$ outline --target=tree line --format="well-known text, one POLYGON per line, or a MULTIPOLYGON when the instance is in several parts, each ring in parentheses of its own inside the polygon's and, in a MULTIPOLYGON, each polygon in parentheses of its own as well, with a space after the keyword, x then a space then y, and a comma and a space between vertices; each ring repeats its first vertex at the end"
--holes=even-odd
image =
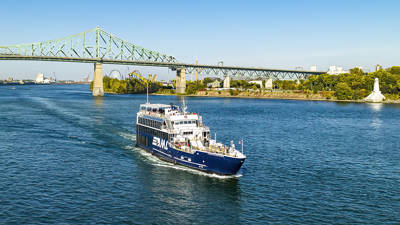
POLYGON ((378 77, 381 92, 389 99, 396 100, 400 98, 400 66, 395 66, 386 70, 382 69, 377 71, 366 74, 359 68, 353 68, 347 73, 336 75, 323 74, 321 75, 311 75, 305 80, 294 81, 282 80, 277 80, 273 82, 274 86, 279 89, 288 90, 297 90, 312 91, 313 93, 326 92, 332 92, 337 99, 342 100, 355 100, 362 99, 369 95, 373 89, 374 79, 378 77))
MULTIPOLYGON (((128 78, 124 80, 120 80, 116 78, 111 78, 107 76, 103 76, 103 83, 104 91, 105 93, 126 94, 135 94, 146 93, 146 83, 138 79, 134 78, 130 79, 131 78, 128 78)), ((149 82, 149 93, 152 93, 157 91, 162 86, 161 83, 157 82, 149 82)), ((92 91, 93 87, 93 80, 90 84, 90 88, 92 91)))
MULTIPOLYGON (((312 75, 303 80, 276 80, 272 82, 275 89, 290 90, 313 94, 321 93, 328 98, 335 97, 340 100, 357 100, 362 99, 369 95, 373 89, 374 81, 375 77, 379 79, 380 89, 387 99, 397 100, 400 99, 400 66, 395 66, 388 69, 383 69, 366 74, 360 68, 353 68, 347 73, 336 75, 323 74, 321 75, 312 75)), ((129 79, 121 80, 105 76, 103 79, 104 92, 108 93, 127 94, 146 93, 146 84, 138 79, 129 79)), ((216 79, 206 78, 202 81, 187 81, 186 94, 195 94, 199 91, 206 90, 208 84, 216 79)), ((259 85, 250 83, 245 80, 231 80, 230 86, 239 90, 258 89, 259 85)), ((149 82, 149 92, 169 93, 170 94, 174 93, 173 89, 163 88, 160 82, 149 82)), ((92 81, 89 88, 93 89, 93 83, 92 81)), ((266 84, 264 80, 263 86, 266 84)), ((221 87, 223 82, 221 80, 221 87)))

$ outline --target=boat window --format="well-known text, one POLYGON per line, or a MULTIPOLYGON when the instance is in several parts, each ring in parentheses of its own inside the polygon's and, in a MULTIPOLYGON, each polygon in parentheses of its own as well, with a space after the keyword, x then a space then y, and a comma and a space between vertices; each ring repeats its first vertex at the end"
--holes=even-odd
POLYGON ((188 121, 184 121, 184 124, 188 124, 188 121))

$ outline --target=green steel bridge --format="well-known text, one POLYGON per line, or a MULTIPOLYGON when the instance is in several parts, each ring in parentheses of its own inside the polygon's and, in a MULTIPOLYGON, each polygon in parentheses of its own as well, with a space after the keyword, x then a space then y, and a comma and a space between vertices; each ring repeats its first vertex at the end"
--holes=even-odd
POLYGON ((201 73, 201 75, 228 76, 233 78, 248 79, 303 79, 311 75, 318 75, 325 72, 274 69, 254 67, 244 67, 217 65, 190 64, 177 61, 175 57, 144 48, 128 42, 105 31, 98 27, 91 30, 55 40, 26 44, 20 44, 4 46, 0 46, 0 60, 28 60, 69 62, 94 63, 94 84, 93 95, 103 95, 102 76, 102 64, 113 64, 162 67, 166 67, 177 71, 177 92, 184 92, 186 85, 186 74, 201 73))

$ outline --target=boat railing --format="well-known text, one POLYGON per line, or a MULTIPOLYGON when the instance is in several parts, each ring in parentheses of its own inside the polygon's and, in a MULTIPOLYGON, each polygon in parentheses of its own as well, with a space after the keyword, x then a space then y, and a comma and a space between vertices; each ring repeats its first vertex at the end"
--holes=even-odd
POLYGON ((174 145, 175 148, 181 151, 183 151, 189 153, 194 153, 194 151, 200 151, 214 153, 222 155, 226 155, 228 156, 232 155, 227 146, 221 146, 211 145, 208 147, 200 148, 196 146, 191 145, 189 146, 184 142, 175 142, 174 145))

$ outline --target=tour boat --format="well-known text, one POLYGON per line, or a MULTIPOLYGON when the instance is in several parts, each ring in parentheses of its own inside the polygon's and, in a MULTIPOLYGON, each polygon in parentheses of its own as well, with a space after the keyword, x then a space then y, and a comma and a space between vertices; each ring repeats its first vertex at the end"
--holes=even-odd
POLYGON ((239 142, 242 146, 241 152, 236 149, 232 140, 229 146, 217 142, 216 138, 211 140, 209 127, 205 126, 202 121, 202 117, 196 113, 186 112, 186 105, 180 107, 172 104, 168 105, 164 104, 150 104, 147 100, 147 104, 141 104, 137 114, 136 127, 136 145, 163 160, 209 173, 213 173, 223 175, 233 175, 237 173, 247 157, 243 153, 243 140, 239 142))

